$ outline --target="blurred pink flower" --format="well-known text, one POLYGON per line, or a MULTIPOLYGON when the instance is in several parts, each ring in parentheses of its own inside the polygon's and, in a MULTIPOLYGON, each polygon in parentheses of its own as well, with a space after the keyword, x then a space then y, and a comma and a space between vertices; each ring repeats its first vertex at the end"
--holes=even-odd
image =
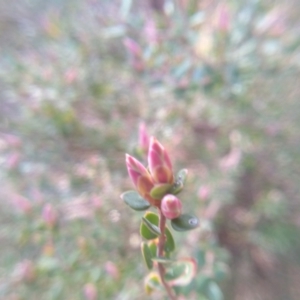
POLYGON ((150 172, 154 182, 157 183, 161 184, 165 183, 172 184, 174 183, 174 177, 172 169, 172 165, 168 154, 164 147, 159 143, 155 137, 151 137, 148 155, 148 163, 150 172))
POLYGON ((29 260, 24 260, 17 265, 15 270, 14 273, 15 276, 18 281, 23 281, 28 283, 33 281, 35 279, 36 275, 36 270, 33 262, 29 260))
POLYGON ((129 52, 130 54, 136 57, 141 57, 142 55, 142 50, 140 46, 139 46, 137 42, 130 38, 126 37, 123 41, 123 43, 126 48, 129 52))
POLYGON ((119 278, 120 274, 119 275, 119 270, 116 265, 112 262, 111 261, 107 261, 105 264, 105 270, 112 278, 117 279, 119 278))
POLYGON ((47 203, 43 208, 42 213, 42 217, 46 225, 50 228, 54 228, 57 223, 58 219, 58 216, 57 211, 56 211, 51 203, 47 203))
POLYGON ((137 71, 141 71, 144 69, 143 54, 142 48, 140 46, 137 42, 132 39, 129 38, 125 38, 123 41, 124 46, 125 46, 128 51, 130 55, 131 61, 133 68, 137 71))
POLYGON ((212 201, 205 210, 204 213, 204 218, 208 219, 209 220, 210 220, 214 219, 219 211, 221 206, 219 202, 215 201, 212 201))
POLYGON ((227 155, 220 160, 220 166, 223 171, 228 171, 236 168, 238 165, 241 159, 241 150, 237 148, 233 148, 227 155))
POLYGON ((156 24, 153 19, 151 19, 149 18, 146 22, 144 29, 145 37, 147 44, 154 45, 158 43, 158 34, 156 24))
POLYGON ((203 186, 199 188, 198 193, 198 197, 201 198, 199 199, 204 201, 208 199, 211 193, 211 191, 209 187, 207 186, 203 186))
POLYGON ((22 142, 20 138, 14 135, 10 134, 2 134, 3 138, 8 145, 8 146, 12 147, 17 148, 21 146, 22 142))
POLYGON ((98 294, 96 286, 92 283, 88 283, 84 285, 83 289, 84 295, 86 299, 87 300, 97 300, 98 298, 98 294))
POLYGON ((91 199, 91 203, 93 207, 93 208, 97 209, 96 210, 102 207, 102 201, 100 197, 95 195, 94 196, 93 195, 91 199))
POLYGON ((231 18, 229 7, 225 2, 218 4, 215 14, 215 18, 214 20, 215 28, 220 31, 224 32, 228 32, 230 28, 230 24, 231 18))
POLYGON ((12 196, 12 201, 15 207, 20 211, 25 214, 27 214, 31 211, 32 207, 32 205, 30 201, 22 195, 16 194, 12 196))
POLYGON ((8 169, 15 169, 18 165, 20 161, 21 156, 20 153, 15 151, 15 152, 10 153, 7 158, 6 164, 8 169))
POLYGON ((69 69, 65 72, 64 77, 66 83, 68 84, 72 84, 78 77, 78 70, 77 70, 73 68, 72 68, 70 69, 69 69))

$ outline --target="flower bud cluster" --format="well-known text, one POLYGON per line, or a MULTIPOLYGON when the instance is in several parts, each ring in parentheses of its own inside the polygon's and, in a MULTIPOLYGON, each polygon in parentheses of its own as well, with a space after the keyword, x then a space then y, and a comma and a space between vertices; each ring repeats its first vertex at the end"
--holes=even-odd
POLYGON ((173 219, 179 217, 181 213, 182 205, 180 200, 172 194, 168 193, 168 189, 172 187, 174 183, 174 178, 171 161, 168 153, 164 147, 159 143, 155 137, 151 137, 149 143, 148 154, 147 158, 148 162, 148 169, 143 164, 133 157, 127 154, 126 155, 126 164, 129 175, 139 194, 152 205, 161 209, 165 217, 169 219, 173 219), (166 187, 166 192, 158 198, 151 192, 155 187, 166 187))

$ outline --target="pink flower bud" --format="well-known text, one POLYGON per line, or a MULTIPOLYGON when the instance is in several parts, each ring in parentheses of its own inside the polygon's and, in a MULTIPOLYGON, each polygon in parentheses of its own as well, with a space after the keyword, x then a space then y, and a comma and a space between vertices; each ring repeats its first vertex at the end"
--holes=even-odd
POLYGON ((137 190, 140 195, 147 200, 153 205, 157 206, 160 202, 154 199, 150 196, 150 192, 154 185, 153 181, 150 174, 146 168, 137 160, 133 157, 127 154, 126 155, 126 162, 127 168, 129 175, 137 190))
POLYGON ((161 205, 161 209, 164 216, 168 219, 173 219, 178 217, 181 215, 182 205, 181 201, 175 196, 171 194, 167 194, 162 200, 161 205))
POLYGON ((139 128, 139 148, 144 152, 142 153, 147 153, 149 147, 150 139, 150 138, 147 132, 146 127, 144 122, 141 122, 139 128))
POLYGON ((45 223, 49 228, 53 228, 56 225, 58 217, 56 211, 52 205, 53 204, 47 203, 44 207, 42 213, 42 217, 45 223))
POLYGON ((97 290, 94 284, 90 283, 89 283, 85 284, 85 285, 83 289, 84 291, 84 295, 86 299, 87 300, 96 300, 97 298, 97 290))
POLYGON ((164 183, 173 184, 174 180, 174 176, 172 170, 172 165, 168 154, 164 147, 153 137, 151 137, 148 155, 148 159, 149 169, 153 179, 155 183, 164 183))

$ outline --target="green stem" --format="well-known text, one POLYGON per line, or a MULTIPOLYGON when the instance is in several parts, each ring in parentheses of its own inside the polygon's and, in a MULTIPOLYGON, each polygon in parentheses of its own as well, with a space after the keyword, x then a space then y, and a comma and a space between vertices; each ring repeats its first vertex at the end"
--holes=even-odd
MULTIPOLYGON (((163 257, 164 255, 164 249, 166 238, 165 234, 166 220, 165 216, 162 213, 160 209, 158 209, 159 211, 159 226, 161 233, 159 237, 157 252, 157 256, 159 257, 163 257)), ((176 296, 173 292, 172 289, 164 279, 165 271, 164 265, 160 263, 158 263, 158 270, 161 282, 165 289, 168 295, 170 300, 176 300, 176 296)))

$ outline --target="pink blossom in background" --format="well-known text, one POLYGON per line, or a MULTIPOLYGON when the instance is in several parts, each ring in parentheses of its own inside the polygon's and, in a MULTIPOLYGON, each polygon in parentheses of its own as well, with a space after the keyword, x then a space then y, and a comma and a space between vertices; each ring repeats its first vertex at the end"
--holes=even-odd
POLYGON ((42 217, 45 223, 49 228, 54 228, 57 223, 58 219, 58 215, 57 212, 51 203, 47 203, 43 208, 42 213, 42 217))
POLYGON ((96 286, 92 283, 88 283, 84 285, 83 290, 84 295, 86 300, 97 300, 98 298, 98 294, 96 286))
POLYGON ((216 216, 221 207, 220 203, 216 201, 212 201, 205 210, 204 213, 204 218, 208 219, 209 220, 213 220, 216 216))
POLYGON ((19 148, 21 146, 22 142, 20 138, 14 135, 10 134, 2 134, 3 138, 9 147, 19 148))
POLYGON ((33 281, 35 279, 36 275, 36 270, 33 262, 29 260, 25 259, 27 260, 24 260, 17 265, 14 271, 14 275, 18 281, 23 281, 28 283, 33 281))
POLYGON ((207 186, 203 186, 199 188, 198 193, 198 197, 201 198, 199 199, 204 201, 206 200, 210 197, 211 191, 209 187, 207 186))
POLYGON ((143 54, 142 48, 140 46, 136 41, 127 37, 123 41, 123 43, 125 47, 128 51, 130 55, 131 63, 133 67, 136 71, 141 71, 144 69, 143 54))
POLYGON ((151 18, 147 19, 144 29, 145 37, 146 42, 147 40, 147 44, 151 45, 155 45, 158 43, 159 37, 158 39, 158 34, 156 24, 153 19, 149 19, 151 18))
POLYGON ((130 38, 126 37, 123 41, 123 43, 124 45, 131 55, 138 57, 141 57, 142 55, 142 50, 140 46, 139 46, 137 42, 130 38))
POLYGON ((235 169, 238 165, 241 159, 241 150, 237 148, 233 148, 230 152, 229 154, 228 154, 220 160, 220 167, 223 171, 227 171, 235 169))
POLYGON ((280 36, 286 32, 287 28, 287 18, 286 9, 283 7, 276 7, 267 13, 258 24, 257 26, 257 30, 259 34, 263 34, 265 33, 270 35, 271 36, 276 37, 280 36))
POLYGON ((217 7, 216 11, 215 12, 214 25, 217 31, 218 30, 224 32, 228 32, 230 28, 231 16, 230 11, 228 5, 224 2, 225 3, 220 3, 217 7))
POLYGON ((105 270, 112 278, 117 279, 119 278, 120 274, 119 275, 119 270, 116 265, 112 262, 111 261, 107 261, 105 264, 105 270))
POLYGON ((94 208, 97 209, 101 208, 103 203, 102 202, 101 198, 100 197, 95 195, 96 196, 92 196, 91 199, 91 203, 94 208))
POLYGON ((15 151, 11 153, 10 152, 6 160, 6 164, 7 168, 11 170, 11 169, 15 169, 18 165, 20 163, 21 157, 20 153, 15 151))
POLYGON ((64 75, 65 82, 68 84, 72 84, 78 77, 78 70, 75 69, 75 68, 71 68, 67 70, 64 75))
POLYGON ((17 194, 13 194, 15 195, 10 196, 13 204, 14 204, 15 208, 21 212, 25 214, 28 214, 32 209, 32 205, 30 201, 26 198, 24 196, 17 194))

